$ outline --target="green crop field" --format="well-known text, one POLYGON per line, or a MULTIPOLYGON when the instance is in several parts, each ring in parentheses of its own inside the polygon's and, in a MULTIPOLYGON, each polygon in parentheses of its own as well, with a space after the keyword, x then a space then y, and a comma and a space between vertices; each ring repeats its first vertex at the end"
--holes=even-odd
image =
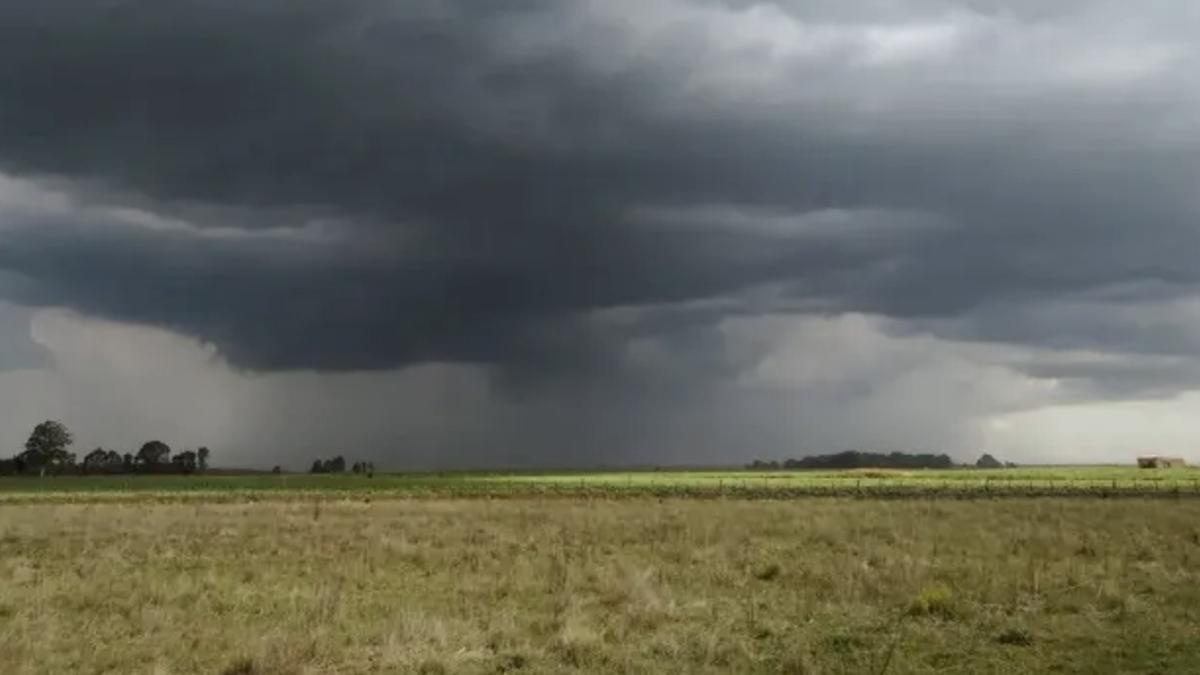
POLYGON ((780 498, 827 495, 877 497, 915 496, 919 497, 1056 496, 1200 495, 1200 469, 1151 470, 1099 466, 1095 467, 1044 467, 1001 469, 794 471, 647 471, 623 472, 380 474, 370 478, 351 474, 329 475, 302 474, 102 476, 14 477, 0 478, 0 501, 162 499, 213 499, 335 497, 357 494, 404 497, 437 496, 462 497, 549 496, 667 496, 780 498))

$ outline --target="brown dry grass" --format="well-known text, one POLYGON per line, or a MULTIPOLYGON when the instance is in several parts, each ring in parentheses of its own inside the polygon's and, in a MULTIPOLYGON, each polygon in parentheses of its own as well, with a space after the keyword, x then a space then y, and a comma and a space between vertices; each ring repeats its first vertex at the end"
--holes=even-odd
POLYGON ((1200 672, 1197 626, 1200 615, 1200 502, 1025 500, 958 502, 808 500, 789 502, 693 501, 530 501, 364 501, 236 504, 76 504, 6 505, 0 511, 0 662, 3 673, 290 674, 313 673, 989 673, 1200 672))

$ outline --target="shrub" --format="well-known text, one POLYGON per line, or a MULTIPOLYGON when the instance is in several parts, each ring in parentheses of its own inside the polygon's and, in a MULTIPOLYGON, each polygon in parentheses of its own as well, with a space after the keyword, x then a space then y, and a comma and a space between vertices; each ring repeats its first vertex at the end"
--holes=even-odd
POLYGON ((780 565, 776 563, 772 563, 760 566, 753 570, 753 576, 757 579, 763 581, 770 581, 775 579, 781 574, 782 570, 780 565))
POLYGON ((924 588, 912 602, 909 607, 908 613, 912 616, 931 616, 946 619, 953 618, 955 614, 953 593, 948 586, 938 583, 924 588))

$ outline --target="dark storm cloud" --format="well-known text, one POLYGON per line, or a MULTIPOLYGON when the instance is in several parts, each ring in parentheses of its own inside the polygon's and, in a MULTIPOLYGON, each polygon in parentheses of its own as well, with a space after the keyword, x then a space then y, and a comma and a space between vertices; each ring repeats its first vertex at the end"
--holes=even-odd
POLYGON ((121 320, 163 325, 217 343, 236 363, 267 368, 372 368, 435 360, 508 361, 551 367, 560 359, 607 358, 611 346, 595 343, 581 309, 645 302, 669 302, 716 293, 784 273, 793 264, 817 270, 864 256, 842 242, 811 242, 802 247, 784 248, 721 234, 648 235, 595 253, 612 258, 606 262, 566 258, 486 257, 486 249, 475 258, 364 253, 352 240, 307 240, 284 233, 274 236, 208 236, 197 230, 162 231, 123 221, 121 214, 97 209, 82 226, 26 217, 22 227, 0 232, 0 266, 27 281, 9 286, 13 298, 28 305, 67 304, 121 320))
POLYGON ((48 215, 28 208, 0 225, 0 268, 11 276, 0 292, 26 305, 64 305, 102 316, 169 327, 214 342, 237 364, 257 368, 378 368, 430 361, 471 361, 542 370, 609 365, 623 342, 646 330, 678 334, 681 349, 705 350, 681 324, 750 311, 864 311, 939 324, 958 337, 1140 351, 1143 343, 1117 331, 1098 335, 1087 315, 1036 322, 1026 310, 993 331, 987 308, 1002 302, 1031 308, 1117 284, 1159 281, 1194 289, 1196 153, 1188 135, 1200 110, 1187 92, 1192 54, 1179 39, 1196 13, 1166 2, 1131 29, 1119 4, 991 2, 758 3, 674 0, 604 3, 552 0, 484 3, 359 0, 79 2, 18 0, 0 6, 0 165, 9 175, 54 177, 76 194, 75 209, 48 215), (662 307, 634 325, 597 323, 594 312, 625 306, 662 307), (124 205, 187 221, 184 228, 149 227, 116 208, 124 205), (330 237, 291 236, 279 227, 320 220, 336 223, 330 237), (770 302, 746 305, 754 291, 777 288, 770 302), (674 304, 716 301, 700 312, 669 310, 674 304))

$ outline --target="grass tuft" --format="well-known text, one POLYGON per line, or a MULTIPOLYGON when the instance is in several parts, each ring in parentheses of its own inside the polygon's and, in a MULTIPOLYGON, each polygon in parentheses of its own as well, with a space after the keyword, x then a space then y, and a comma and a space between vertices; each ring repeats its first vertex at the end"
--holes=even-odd
POLYGON ((1010 628, 1002 632, 997 636, 996 640, 999 644, 1024 647, 1031 646, 1034 641, 1032 635, 1026 630, 1014 628, 1010 628))
POLYGON ((955 598, 952 590, 944 584, 938 583, 923 588, 910 604, 908 610, 909 616, 927 616, 945 619, 953 619, 956 615, 955 598))
POLYGON ((259 675, 261 671, 257 668, 253 659, 247 658, 239 658, 233 662, 223 670, 221 672, 222 675, 259 675))

